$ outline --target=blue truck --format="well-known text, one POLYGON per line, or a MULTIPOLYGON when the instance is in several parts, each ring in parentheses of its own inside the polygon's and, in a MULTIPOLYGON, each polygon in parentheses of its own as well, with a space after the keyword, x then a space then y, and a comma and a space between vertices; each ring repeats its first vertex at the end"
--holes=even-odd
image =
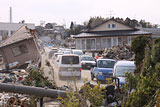
POLYGON ((91 78, 93 81, 95 77, 98 83, 99 80, 100 82, 104 81, 108 81, 112 80, 113 72, 114 65, 116 62, 116 60, 112 59, 97 59, 96 63, 96 67, 95 65, 91 70, 91 78))

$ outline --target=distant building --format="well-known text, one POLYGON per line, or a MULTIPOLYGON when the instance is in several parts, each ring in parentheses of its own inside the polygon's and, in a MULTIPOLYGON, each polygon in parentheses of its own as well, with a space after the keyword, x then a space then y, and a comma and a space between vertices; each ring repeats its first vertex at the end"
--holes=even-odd
POLYGON ((131 45, 133 39, 138 36, 142 35, 143 36, 151 35, 153 33, 140 30, 139 29, 123 24, 125 23, 122 23, 113 19, 111 19, 89 30, 77 35, 74 35, 75 40, 76 44, 76 49, 81 49, 85 52, 89 52, 94 54, 92 55, 98 54, 96 53, 101 53, 103 52, 105 48, 111 48, 113 46, 120 45, 124 45, 126 44, 131 45))
POLYGON ((160 28, 140 28, 141 30, 152 33, 152 38, 160 38, 160 28))
POLYGON ((28 29, 26 25, 23 25, 13 34, 9 37, 0 43, 0 53, 3 58, 5 66, 9 66, 11 69, 14 66, 19 66, 24 64, 28 62, 35 62, 40 59, 40 54, 36 43, 35 40, 36 37, 34 33, 34 30, 28 29))
POLYGON ((47 23, 42 31, 42 29, 39 28, 41 27, 36 27, 37 34, 38 32, 39 34, 38 33, 39 37, 41 35, 50 37, 52 41, 58 40, 59 41, 64 40, 67 35, 66 31, 65 30, 64 26, 57 25, 56 23, 47 23))
MULTIPOLYGON (((4 40, 5 39, 10 36, 21 27, 26 24, 24 24, 25 23, 14 23, 0 22, 0 41, 4 40)), ((35 29, 35 25, 33 24, 28 23, 25 25, 28 25, 26 26, 30 29, 35 29)))

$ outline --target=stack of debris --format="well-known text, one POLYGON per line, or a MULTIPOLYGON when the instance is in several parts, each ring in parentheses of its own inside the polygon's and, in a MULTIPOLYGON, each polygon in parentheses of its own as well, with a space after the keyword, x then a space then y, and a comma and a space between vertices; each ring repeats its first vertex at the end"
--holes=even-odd
POLYGON ((131 51, 131 47, 127 45, 120 45, 116 46, 113 46, 113 47, 109 49, 105 49, 102 55, 104 58, 114 59, 119 60, 129 60, 133 61, 135 56, 133 52, 131 51))
POLYGON ((29 96, 28 95, 24 95, 11 93, 0 93, 0 107, 28 107, 29 105, 29 96))

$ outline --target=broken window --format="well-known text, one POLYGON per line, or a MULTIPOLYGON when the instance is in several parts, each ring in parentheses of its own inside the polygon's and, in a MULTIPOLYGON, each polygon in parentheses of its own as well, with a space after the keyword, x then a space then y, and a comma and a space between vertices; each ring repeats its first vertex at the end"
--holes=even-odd
POLYGON ((26 46, 27 45, 21 44, 23 45, 20 45, 16 47, 12 48, 12 53, 13 51, 14 56, 17 56, 28 52, 28 50, 26 46))

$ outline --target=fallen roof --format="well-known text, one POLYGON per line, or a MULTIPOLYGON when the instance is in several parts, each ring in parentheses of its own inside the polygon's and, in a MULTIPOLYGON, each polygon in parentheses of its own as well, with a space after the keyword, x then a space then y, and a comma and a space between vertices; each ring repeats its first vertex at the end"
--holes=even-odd
POLYGON ((25 24, 24 26, 23 26, 17 30, 17 31, 5 40, 1 42, 0 47, 0 48, 14 43, 27 39, 33 38, 33 35, 32 37, 31 32, 30 34, 25 24))
POLYGON ((74 35, 74 38, 80 38, 95 37, 106 37, 121 36, 127 36, 142 35, 150 35, 153 33, 143 31, 141 30, 122 30, 124 31, 121 30, 119 31, 106 31, 94 32, 82 33, 78 35, 74 35))

